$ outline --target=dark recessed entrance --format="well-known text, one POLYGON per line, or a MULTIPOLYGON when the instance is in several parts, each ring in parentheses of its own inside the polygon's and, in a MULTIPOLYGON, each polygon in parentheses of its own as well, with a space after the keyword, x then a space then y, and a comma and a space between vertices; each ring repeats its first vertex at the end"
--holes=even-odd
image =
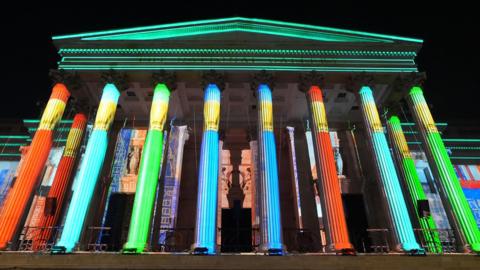
POLYGON ((222 209, 222 213, 221 244, 221 252, 252 252, 252 235, 251 212, 251 208, 242 208, 239 200, 234 202, 234 207, 229 209, 222 209))

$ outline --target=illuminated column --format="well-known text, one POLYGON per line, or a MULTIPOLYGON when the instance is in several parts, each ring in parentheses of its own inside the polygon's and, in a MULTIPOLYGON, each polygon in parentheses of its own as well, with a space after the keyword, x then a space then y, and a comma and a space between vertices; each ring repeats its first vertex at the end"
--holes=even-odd
POLYGON ((312 121, 313 136, 313 140, 315 147, 315 154, 317 169, 319 176, 318 186, 322 194, 326 217, 327 224, 326 228, 333 250, 339 251, 344 250, 351 250, 353 247, 349 240, 348 232, 341 195, 340 183, 338 177, 334 156, 334 152, 332 147, 322 95, 321 89, 317 86, 311 86, 307 93, 312 121))
POLYGON ((66 216, 66 218, 61 237, 51 252, 55 253, 72 252, 78 241, 81 233, 92 196, 105 158, 108 142, 108 131, 114 119, 118 100, 120 94, 115 85, 109 83, 104 87, 102 97, 98 109, 93 129, 87 144, 84 156, 81 163, 71 201, 66 216))
POLYGON ((44 228, 41 232, 40 236, 34 244, 33 249, 36 250, 41 249, 48 242, 54 231, 54 229, 47 228, 56 226, 59 220, 65 197, 72 178, 72 174, 77 154, 80 148, 82 139, 86 126, 87 121, 86 117, 82 112, 75 115, 68 135, 65 148, 54 177, 52 185, 46 198, 53 201, 54 210, 50 213, 44 212, 38 226, 44 228))
POLYGON ((259 109, 258 114, 258 146, 259 152, 258 156, 259 160, 259 186, 260 190, 259 194, 260 212, 260 228, 262 249, 272 255, 279 255, 283 254, 282 234, 280 208, 278 173, 276 151, 273 127, 272 93, 267 84, 260 84, 257 89, 258 105, 259 109))
POLYGON ((400 184, 386 139, 383 127, 380 120, 373 96, 372 91, 369 86, 363 86, 359 92, 363 117, 365 126, 365 130, 374 154, 374 159, 377 171, 387 202, 388 208, 396 238, 403 250, 408 252, 413 251, 420 250, 420 247, 416 241, 413 229, 405 201, 402 192, 400 184))
POLYGON ((292 176, 292 183, 294 202, 294 209, 297 229, 304 230, 302 212, 301 197, 300 193, 299 182, 297 167, 296 153, 295 146, 295 128, 287 125, 286 129, 288 134, 288 148, 290 157, 289 158, 291 168, 292 176))
POLYGON ((198 186, 195 237, 193 247, 195 253, 200 254, 215 254, 216 217, 218 190, 219 158, 219 137, 218 133, 220 114, 220 105, 221 93, 216 84, 210 84, 205 88, 204 107, 204 128, 201 149, 198 186))
POLYGON ((429 162, 430 167, 435 176, 437 182, 441 188, 444 201, 444 205, 449 205, 451 209, 453 218, 460 233, 473 251, 480 252, 480 232, 468 203, 463 192, 451 162, 436 126, 424 97, 421 87, 413 87, 410 91, 408 98, 411 112, 414 115, 429 162))
POLYGON ((442 252, 442 249, 440 240, 436 225, 431 215, 427 216, 420 216, 418 210, 418 200, 427 200, 415 166, 414 161, 411 155, 398 117, 393 115, 387 123, 387 128, 391 139, 399 170, 407 186, 420 226, 423 230, 422 233, 430 252, 438 253, 442 252))
POLYGON ((124 252, 140 253, 144 251, 147 241, 151 217, 159 175, 162 158, 163 148, 163 129, 167 117, 170 92, 165 84, 158 84, 155 89, 150 114, 150 123, 141 157, 137 185, 130 223, 128 240, 124 247, 124 252))
POLYGON ((63 114, 70 94, 65 85, 58 83, 53 88, 52 93, 44 111, 38 128, 32 140, 29 151, 16 180, 7 197, 0 212, 0 249, 5 249, 15 233, 28 203, 33 192, 38 183, 39 176, 42 172, 52 146, 53 135, 53 131, 63 114))

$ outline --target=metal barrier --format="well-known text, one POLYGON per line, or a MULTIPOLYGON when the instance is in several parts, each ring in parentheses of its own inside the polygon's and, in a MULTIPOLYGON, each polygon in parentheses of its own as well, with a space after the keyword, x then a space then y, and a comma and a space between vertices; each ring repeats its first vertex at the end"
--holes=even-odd
POLYGON ((326 247, 322 240, 322 234, 325 233, 323 229, 313 231, 306 229, 288 228, 284 228, 283 231, 284 244, 288 252, 295 253, 322 253, 326 252, 326 247))
POLYGON ((382 253, 386 253, 390 252, 388 237, 389 230, 385 228, 371 228, 366 230, 369 236, 371 245, 367 248, 364 240, 363 244, 364 252, 382 253))
POLYGON ((434 229, 436 230, 428 229, 429 230, 423 229, 418 228, 414 229, 418 240, 419 238, 420 245, 424 248, 426 252, 431 253, 437 253, 436 250, 442 250, 441 254, 442 253, 451 253, 462 252, 457 249, 457 243, 455 235, 453 229, 434 229), (440 240, 440 243, 433 241, 437 235, 440 240), (425 231, 429 236, 427 240, 425 236, 425 231))
POLYGON ((158 228, 159 235, 158 239, 153 239, 150 245, 150 251, 171 252, 189 252, 192 244, 194 240, 194 228, 158 228))
POLYGON ((108 250, 108 244, 102 242, 102 237, 108 236, 111 230, 111 227, 91 226, 87 227, 87 238, 88 240, 87 245, 87 249, 88 251, 99 252, 104 252, 108 250))
POLYGON ((52 248, 56 242, 61 233, 62 227, 34 227, 27 226, 23 228, 18 241, 18 251, 29 251, 46 252, 50 252, 52 248), (50 237, 46 238, 48 234, 50 237))

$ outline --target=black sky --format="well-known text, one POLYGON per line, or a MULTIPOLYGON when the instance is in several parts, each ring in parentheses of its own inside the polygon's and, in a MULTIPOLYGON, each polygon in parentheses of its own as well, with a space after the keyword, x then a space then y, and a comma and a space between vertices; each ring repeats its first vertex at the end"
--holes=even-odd
POLYGON ((3 6, 0 15, 2 59, 0 78, 1 93, 0 104, 0 118, 25 118, 38 117, 42 105, 47 99, 50 92, 51 82, 48 76, 49 69, 56 68, 57 54, 51 40, 52 35, 64 34, 194 20, 239 16, 279 20, 419 38, 424 39, 424 46, 418 57, 417 62, 421 71, 426 71, 428 79, 425 89, 428 103, 433 104, 432 111, 437 121, 456 121, 471 120, 477 122, 480 118, 480 107, 479 100, 480 80, 478 60, 480 24, 478 8, 460 2, 445 4, 420 5, 414 2, 404 1, 383 1, 381 5, 365 2, 355 4, 346 2, 332 5, 330 1, 280 1, 267 3, 259 1, 215 1, 208 4, 203 3, 192 4, 179 0, 167 2, 162 1, 141 5, 141 1, 129 2, 118 2, 109 6, 93 5, 81 2, 71 2, 75 7, 18 6, 12 7, 3 6))

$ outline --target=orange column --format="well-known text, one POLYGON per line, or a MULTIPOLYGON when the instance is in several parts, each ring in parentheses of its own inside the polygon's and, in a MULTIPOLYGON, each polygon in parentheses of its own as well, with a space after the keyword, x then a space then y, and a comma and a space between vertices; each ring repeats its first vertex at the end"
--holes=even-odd
POLYGON ((40 237, 33 243, 33 249, 38 250, 45 246, 54 231, 60 217, 65 197, 72 178, 72 173, 75 163, 75 159, 80 148, 83 135, 87 122, 86 116, 82 113, 75 114, 68 136, 64 152, 58 166, 53 182, 47 196, 47 200, 54 200, 54 210, 50 213, 44 212, 38 225, 42 229, 40 237))
POLYGON ((24 163, 12 188, 7 196, 3 207, 0 213, 0 249, 5 249, 14 235, 33 192, 38 183, 39 177, 43 169, 51 149, 53 136, 53 130, 62 117, 68 99, 70 94, 65 85, 59 83, 54 86, 51 96, 43 113, 38 129, 32 140, 29 151, 25 159, 24 163))
POLYGON ((340 185, 335 164, 333 148, 331 143, 321 89, 317 86, 311 86, 307 94, 312 119, 316 161, 317 165, 317 170, 319 177, 318 186, 322 193, 324 210, 326 215, 327 223, 326 228, 333 251, 344 251, 353 249, 352 245, 349 240, 348 232, 345 217, 341 195, 340 185))

